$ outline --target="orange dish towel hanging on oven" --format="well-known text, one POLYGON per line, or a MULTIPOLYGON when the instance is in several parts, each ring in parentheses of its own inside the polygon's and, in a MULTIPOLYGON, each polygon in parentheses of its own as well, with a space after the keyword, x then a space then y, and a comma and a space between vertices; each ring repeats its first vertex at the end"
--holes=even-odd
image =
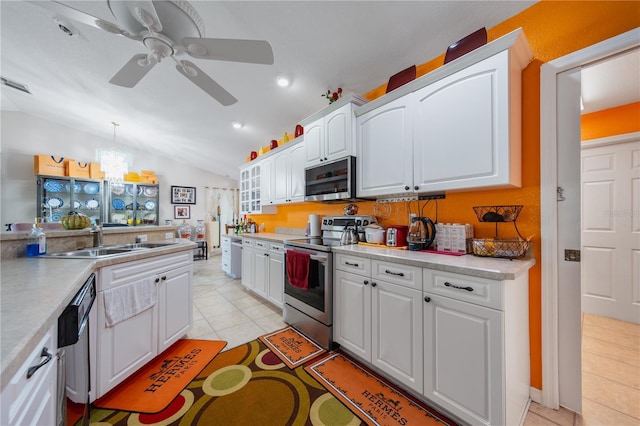
POLYGON ((310 256, 309 254, 287 249, 286 256, 286 272, 289 283, 295 287, 304 290, 309 290, 309 285, 308 280, 310 264, 310 256))

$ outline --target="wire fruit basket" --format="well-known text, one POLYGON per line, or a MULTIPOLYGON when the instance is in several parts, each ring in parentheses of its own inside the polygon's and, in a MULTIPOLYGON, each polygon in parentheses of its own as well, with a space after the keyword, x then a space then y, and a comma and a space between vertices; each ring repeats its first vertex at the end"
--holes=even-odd
POLYGON ((523 257, 526 255, 531 245, 530 239, 523 238, 518 229, 516 224, 516 220, 520 213, 523 207, 522 205, 504 205, 500 206, 479 206, 473 207, 475 213, 479 222, 488 222, 495 223, 495 238, 473 238, 472 245, 474 255, 487 257, 506 258, 511 259, 523 257), (519 238, 513 239, 502 239, 498 238, 498 223, 503 222, 512 222, 519 238))
POLYGON ((512 239, 513 240, 505 239, 483 238, 485 239, 473 239, 472 241, 473 251, 474 255, 487 257, 506 258, 512 259, 525 256, 530 246, 530 241, 526 240, 512 239))

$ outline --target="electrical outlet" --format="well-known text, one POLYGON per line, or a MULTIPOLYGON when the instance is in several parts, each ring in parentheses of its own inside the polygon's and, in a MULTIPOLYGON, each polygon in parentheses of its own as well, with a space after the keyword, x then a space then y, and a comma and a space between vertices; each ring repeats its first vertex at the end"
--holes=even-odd
POLYGON ((166 232, 165 235, 165 239, 172 239, 174 238, 174 234, 171 232, 166 232))
POLYGON ((146 234, 136 235, 136 241, 139 242, 146 242, 147 240, 147 236, 146 234))

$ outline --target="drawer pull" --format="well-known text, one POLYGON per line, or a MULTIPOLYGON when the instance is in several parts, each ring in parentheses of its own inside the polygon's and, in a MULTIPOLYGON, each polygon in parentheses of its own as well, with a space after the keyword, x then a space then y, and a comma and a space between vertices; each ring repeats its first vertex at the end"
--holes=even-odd
POLYGON ((48 363, 52 358, 52 354, 48 352, 48 348, 47 347, 43 347, 40 357, 46 357, 46 359, 44 360, 39 364, 35 366, 29 367, 28 371, 27 372, 27 379, 31 378, 35 373, 36 371, 48 363))
POLYGON ((404 273, 402 272, 393 272, 389 270, 385 270, 385 273, 388 274, 397 276, 404 277, 404 273))
POLYGON ((357 267, 359 267, 359 264, 357 263, 351 263, 347 261, 345 261, 345 265, 357 267))
POLYGON ((473 288, 469 286, 465 287, 452 284, 448 282, 445 282, 444 285, 448 287, 451 287, 457 289, 467 290, 467 291, 471 292, 474 290, 473 288))

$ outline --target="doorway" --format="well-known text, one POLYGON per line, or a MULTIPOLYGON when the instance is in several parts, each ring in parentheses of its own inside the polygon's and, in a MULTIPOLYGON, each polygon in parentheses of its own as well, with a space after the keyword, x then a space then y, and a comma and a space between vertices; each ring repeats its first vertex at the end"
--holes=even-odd
POLYGON ((543 405, 556 409, 561 405, 578 412, 582 411, 581 334, 580 283, 580 268, 570 264, 569 278, 559 278, 566 265, 564 259, 564 249, 579 249, 579 229, 574 225, 561 229, 562 216, 558 211, 559 184, 559 171, 572 170, 572 183, 580 186, 579 168, 575 166, 580 155, 569 154, 570 160, 560 160, 561 150, 560 140, 569 133, 579 142, 579 101, 579 73, 580 67, 617 54, 640 45, 640 29, 636 29, 543 65, 541 72, 541 128, 541 222, 542 244, 542 305, 543 387, 541 395, 543 405), (569 228, 575 232, 568 247, 562 239, 560 229, 565 233, 569 228), (567 120, 562 114, 574 115, 567 120))

